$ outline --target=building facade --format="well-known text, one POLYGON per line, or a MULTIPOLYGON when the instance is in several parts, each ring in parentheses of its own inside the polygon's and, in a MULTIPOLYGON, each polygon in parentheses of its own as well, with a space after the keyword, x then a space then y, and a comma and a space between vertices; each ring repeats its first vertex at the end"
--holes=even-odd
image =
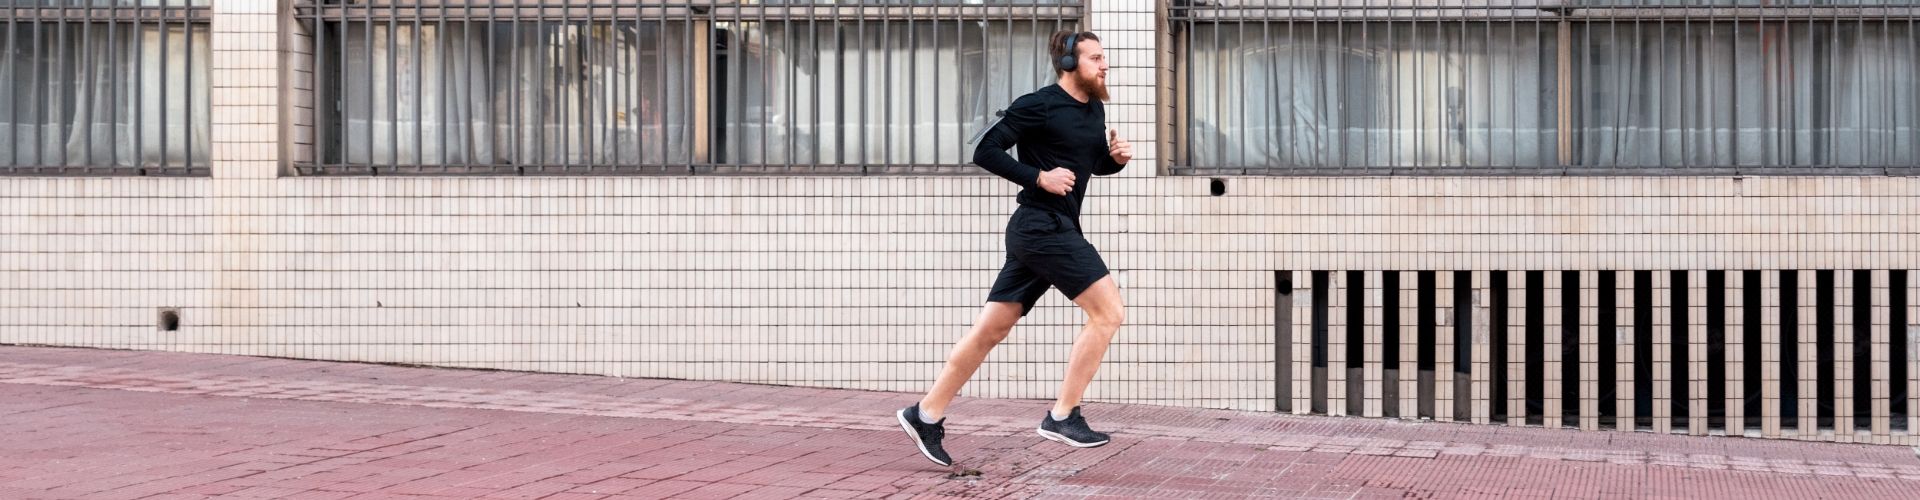
MULTIPOLYGON (((21 0, 5 2, 0 137, 0 341, 920 392, 973 318, 1000 263, 1015 186, 967 164, 971 140, 1013 98, 1050 82, 1045 35, 1074 26, 1099 33, 1111 62, 1108 125, 1135 143, 1136 158, 1122 174, 1092 181, 1085 225, 1121 283, 1129 317, 1088 396, 1097 401, 1569 427, 1912 444, 1920 419, 1920 277, 1920 31, 1920 4, 1904 0, 1314 0, 1006 0, 685 2, 568 0, 21 0)), ((989 360, 965 394, 984 397, 1050 398, 1082 315, 1052 293, 989 360)))

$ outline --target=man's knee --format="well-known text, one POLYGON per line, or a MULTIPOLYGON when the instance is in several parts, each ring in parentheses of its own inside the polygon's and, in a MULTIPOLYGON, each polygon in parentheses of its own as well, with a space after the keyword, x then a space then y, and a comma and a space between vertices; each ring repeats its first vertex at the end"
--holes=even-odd
POLYGON ((1104 307, 1090 312, 1089 322, 1096 326, 1112 329, 1117 329, 1125 322, 1125 315, 1124 306, 1117 304, 1108 307, 1104 307))

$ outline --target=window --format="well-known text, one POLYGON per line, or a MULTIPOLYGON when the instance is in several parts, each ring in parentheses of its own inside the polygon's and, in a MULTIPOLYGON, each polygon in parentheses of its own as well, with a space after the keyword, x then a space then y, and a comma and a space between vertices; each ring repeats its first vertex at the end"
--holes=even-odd
POLYGON ((1392 174, 1509 173, 1530 174, 1884 173, 1920 165, 1920 42, 1915 29, 1920 3, 1850 0, 1545 0, 1498 3, 1439 0, 1260 0, 1176 1, 1173 9, 1179 58, 1174 146, 1175 173, 1392 174))
POLYGON ((4 54, 0 54, 0 175, 207 175, 210 148, 208 82, 210 56, 208 0, 0 0, 8 15, 0 27, 4 54))
POLYGON ((335 0, 300 6, 316 46, 318 159, 299 168, 305 174, 453 174, 516 175, 778 173, 972 173, 969 139, 987 125, 994 110, 1054 78, 1045 58, 1047 34, 1074 26, 1082 12, 1078 0, 696 3, 647 1, 616 3, 557 0, 475 0, 458 4, 423 0, 335 0))

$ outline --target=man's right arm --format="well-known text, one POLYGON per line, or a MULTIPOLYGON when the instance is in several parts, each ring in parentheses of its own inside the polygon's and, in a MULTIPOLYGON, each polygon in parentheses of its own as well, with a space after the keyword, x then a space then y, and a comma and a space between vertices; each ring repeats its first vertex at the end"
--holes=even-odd
POLYGON ((1020 162, 1006 151, 1017 145, 1024 136, 1042 126, 1044 120, 1040 97, 1036 94, 1029 94, 1014 101, 1001 121, 986 133, 982 141, 975 151, 973 158, 974 163, 995 174, 1024 187, 1035 187, 1041 169, 1020 162))

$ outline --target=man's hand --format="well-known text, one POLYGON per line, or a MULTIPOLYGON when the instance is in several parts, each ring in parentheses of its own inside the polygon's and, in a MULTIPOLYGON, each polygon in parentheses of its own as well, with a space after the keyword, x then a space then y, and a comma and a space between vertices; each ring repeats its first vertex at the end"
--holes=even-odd
POLYGON ((1061 196, 1065 196, 1072 191, 1076 178, 1071 169, 1063 167, 1057 167, 1040 173, 1036 180, 1036 184, 1046 191, 1061 196))
POLYGON ((1109 143, 1110 155, 1117 164, 1125 165, 1130 161, 1133 156, 1131 152, 1131 143, 1124 139, 1117 137, 1117 131, 1109 129, 1109 143))

